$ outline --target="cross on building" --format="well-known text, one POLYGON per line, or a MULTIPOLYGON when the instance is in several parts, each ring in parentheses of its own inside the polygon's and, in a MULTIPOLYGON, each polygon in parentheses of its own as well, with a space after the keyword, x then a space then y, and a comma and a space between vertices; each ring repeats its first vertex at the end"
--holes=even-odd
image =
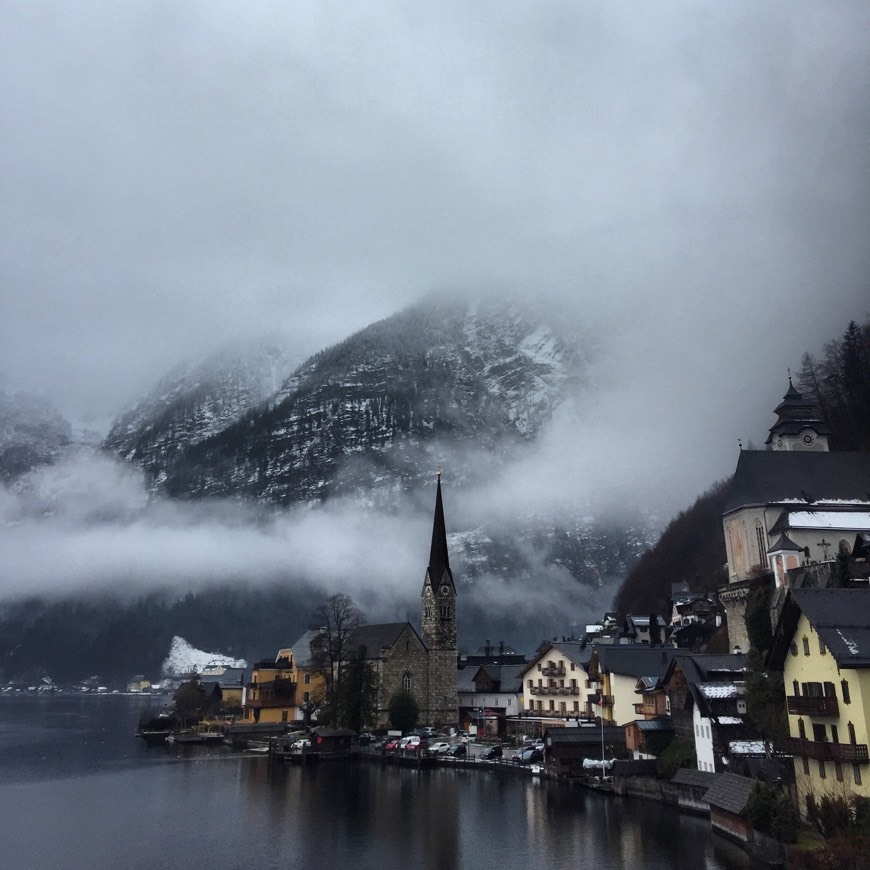
POLYGON ((832 546, 832 544, 826 541, 824 537, 817 543, 823 550, 823 560, 826 561, 828 560, 828 548, 832 546))

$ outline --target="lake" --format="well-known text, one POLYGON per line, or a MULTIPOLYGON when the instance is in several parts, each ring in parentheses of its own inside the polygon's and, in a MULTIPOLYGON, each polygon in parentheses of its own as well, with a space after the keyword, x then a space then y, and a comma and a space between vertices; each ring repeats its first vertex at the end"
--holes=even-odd
POLYGON ((708 819, 680 815, 673 808, 628 798, 611 797, 509 774, 457 769, 418 771, 367 763, 269 768, 265 758, 201 747, 149 748, 132 734, 149 700, 132 696, 0 697, 0 868, 17 868, 309 868, 550 868, 746 868, 750 864, 741 850, 711 834, 708 819))

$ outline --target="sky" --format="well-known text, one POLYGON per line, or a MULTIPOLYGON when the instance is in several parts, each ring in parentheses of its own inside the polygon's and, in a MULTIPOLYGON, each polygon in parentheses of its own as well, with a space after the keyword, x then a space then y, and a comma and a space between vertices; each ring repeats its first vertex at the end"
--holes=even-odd
MULTIPOLYGON (((654 461, 654 487, 678 506, 733 469, 738 437, 761 446, 786 383, 786 369, 870 312, 868 31, 870 8, 864 2, 440 3, 427 8, 406 4, 166 2, 6 2, 0 18, 0 388, 41 393, 70 418, 103 428, 179 360, 237 341, 279 331, 302 358, 434 291, 508 291, 567 304, 600 341, 595 394, 582 422, 564 415, 545 436, 535 472, 539 490, 564 487, 599 470, 630 484, 654 461), (586 459, 566 473, 561 464, 580 437, 586 459)), ((0 509, 20 510, 18 497, 6 493, 0 509)))

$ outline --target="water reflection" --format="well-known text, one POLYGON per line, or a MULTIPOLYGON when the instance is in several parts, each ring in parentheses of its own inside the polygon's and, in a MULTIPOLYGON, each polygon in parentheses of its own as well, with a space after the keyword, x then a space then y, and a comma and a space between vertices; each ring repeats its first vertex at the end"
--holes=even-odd
POLYGON ((710 836, 708 820, 683 816, 655 803, 611 798, 501 773, 453 769, 422 771, 369 764, 269 768, 264 757, 233 757, 190 746, 185 752, 150 750, 131 736, 140 709, 119 698, 100 706, 35 703, 16 710, 0 701, 0 732, 8 742, 0 748, 0 813, 5 833, 0 839, 0 867, 123 867, 296 868, 469 868, 684 867, 732 868, 749 866, 743 853, 710 836))

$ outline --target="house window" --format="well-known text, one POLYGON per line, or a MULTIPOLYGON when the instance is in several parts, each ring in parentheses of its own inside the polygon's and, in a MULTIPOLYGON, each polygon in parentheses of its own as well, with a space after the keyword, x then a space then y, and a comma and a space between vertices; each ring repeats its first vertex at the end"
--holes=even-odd
POLYGON ((798 654, 798 650, 797 645, 795 642, 791 642, 790 649, 791 655, 796 657, 798 654))
POLYGON ((842 695, 844 703, 849 704, 850 702, 850 696, 849 685, 847 680, 841 680, 841 687, 842 695))
POLYGON ((797 680, 793 680, 793 686, 794 696, 796 697, 800 696, 800 688, 799 684, 797 680))
POLYGON ((809 642, 807 637, 803 637, 802 642, 803 648, 803 652, 805 656, 809 656, 810 653, 809 648, 809 642))
POLYGON ((575 700, 573 703, 573 710, 575 713, 579 713, 579 702, 575 700))
POLYGON ((798 719, 798 725, 799 735, 800 739, 806 739, 806 735, 805 726, 803 719, 798 719))
POLYGON ((305 691, 303 695, 303 702, 307 704, 310 700, 310 692, 306 691, 305 691))
POLYGON ((803 771, 805 775, 810 775, 810 770, 809 759, 805 755, 802 759, 803 765, 803 771))
POLYGON ((410 672, 406 672, 402 678, 402 687, 405 692, 410 692, 412 688, 412 676, 410 672))
POLYGON ((555 708, 555 704, 554 700, 550 700, 549 703, 549 710, 554 712, 555 708))
POLYGON ((305 673, 304 676, 303 682, 307 685, 311 683, 311 674, 309 673, 305 673))
POLYGON ((282 711, 282 717, 281 719, 282 723, 286 723, 288 720, 288 712, 285 708, 282 711))
POLYGON ((835 772, 836 778, 838 782, 843 782, 843 774, 842 765, 839 761, 835 761, 835 772))
POLYGON ((826 647, 820 635, 818 639, 819 645, 819 651, 820 655, 825 655, 826 653, 826 647))
POLYGON ((859 764, 853 764, 853 773, 854 781, 855 785, 862 785, 861 773, 861 769, 859 764))
POLYGON ((540 662, 537 665, 537 669, 540 673, 542 670, 542 666, 540 662))
POLYGON ((832 724, 831 727, 831 742, 837 744, 835 743, 839 743, 837 726, 832 724))
POLYGON ((823 724, 815 724, 814 722, 813 726, 813 739, 817 742, 823 742, 827 739, 826 730, 826 726, 823 724))
POLYGON ((570 670, 573 672, 575 669, 575 665, 572 661, 570 664, 570 670))
POLYGON ((825 763, 823 760, 819 760, 818 764, 819 776, 822 780, 826 778, 826 772, 825 763))
POLYGON ((857 743, 856 739, 856 735, 854 726, 852 722, 848 722, 848 729, 850 742, 853 746, 857 743))
POLYGON ((567 711, 566 706, 566 702, 560 702, 560 712, 564 715, 565 715, 567 711))

